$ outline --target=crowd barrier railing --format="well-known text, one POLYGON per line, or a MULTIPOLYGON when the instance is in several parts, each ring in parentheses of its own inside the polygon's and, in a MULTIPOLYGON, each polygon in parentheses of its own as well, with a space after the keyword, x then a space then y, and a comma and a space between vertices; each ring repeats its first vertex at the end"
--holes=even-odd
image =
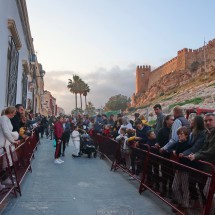
POLYGON ((97 151, 100 152, 101 156, 100 157, 101 159, 105 157, 109 160, 113 162, 115 160, 118 146, 117 142, 113 139, 110 138, 106 136, 104 136, 98 133, 95 133, 92 137, 97 147, 97 151))
POLYGON ((28 172, 32 172, 31 163, 32 158, 34 158, 34 153, 37 148, 37 146, 39 143, 38 133, 34 130, 31 136, 25 139, 25 141, 20 144, 14 149, 14 148, 11 144, 10 149, 10 153, 13 165, 13 169, 16 181, 16 189, 20 195, 21 197, 21 184, 25 176, 28 172))
POLYGON ((214 215, 214 207, 215 179, 215 166, 210 163, 202 161, 190 161, 187 157, 181 158, 175 157, 168 153, 164 153, 160 154, 159 150, 154 147, 150 147, 147 145, 141 145, 141 148, 131 146, 127 152, 122 149, 122 142, 117 142, 114 140, 96 133, 94 139, 97 143, 102 154, 110 160, 112 161, 111 170, 121 169, 140 183, 139 188, 139 192, 140 194, 146 190, 150 191, 173 209, 173 211, 179 214, 190 215, 214 215), (142 177, 134 176, 139 173, 142 177), (130 162, 128 167, 125 161, 130 162), (132 171, 128 168, 132 165, 132 171), (126 160, 126 156, 131 159, 126 160), (114 155, 116 159, 112 159, 114 155))
POLYGON ((15 186, 14 178, 12 174, 11 167, 11 162, 9 161, 7 152, 5 148, 6 147, 1 147, 3 148, 0 148, 0 185, 0 206, 4 201, 11 193, 15 196, 17 196, 15 186))

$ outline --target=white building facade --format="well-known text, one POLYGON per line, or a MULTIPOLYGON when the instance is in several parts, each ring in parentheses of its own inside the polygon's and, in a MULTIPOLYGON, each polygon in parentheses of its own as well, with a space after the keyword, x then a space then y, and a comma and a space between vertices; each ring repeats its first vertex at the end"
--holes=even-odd
POLYGON ((40 98, 43 93, 44 84, 43 79, 44 71, 40 69, 40 67, 37 61, 34 49, 30 28, 27 9, 26 2, 25 0, 0 0, 0 78, 0 84, 1 88, 0 93, 0 110, 1 110, 8 106, 15 106, 15 104, 23 104, 26 108, 34 110, 34 112, 38 111, 38 102, 40 106, 40 98))

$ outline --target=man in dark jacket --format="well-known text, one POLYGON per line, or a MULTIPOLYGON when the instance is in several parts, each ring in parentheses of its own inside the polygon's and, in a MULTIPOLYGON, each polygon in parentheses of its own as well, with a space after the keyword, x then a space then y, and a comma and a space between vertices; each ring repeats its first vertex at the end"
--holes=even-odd
POLYGON ((15 106, 17 111, 15 116, 11 119, 11 122, 13 127, 13 131, 17 131, 19 134, 19 130, 21 126, 21 115, 24 115, 25 111, 25 110, 22 104, 18 104, 15 106))
POLYGON ((209 113, 204 116, 205 126, 207 130, 206 134, 206 138, 203 146, 199 151, 194 154, 190 154, 189 157, 191 161, 194 160, 203 160, 207 162, 211 162, 211 163, 215 164, 215 114, 211 113, 209 113))
POLYGON ((156 104, 153 108, 155 113, 157 116, 156 122, 154 126, 153 124, 154 131, 157 137, 159 130, 163 127, 163 123, 165 115, 163 114, 161 105, 160 104, 156 104))

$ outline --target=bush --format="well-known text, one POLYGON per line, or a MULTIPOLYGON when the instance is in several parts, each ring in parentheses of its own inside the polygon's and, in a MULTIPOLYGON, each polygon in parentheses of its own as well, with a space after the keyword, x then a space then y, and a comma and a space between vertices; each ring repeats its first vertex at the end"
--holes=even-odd
POLYGON ((204 100, 202 98, 198 97, 197 98, 189 99, 191 100, 186 100, 183 102, 176 103, 169 105, 169 109, 171 109, 176 106, 181 106, 187 104, 198 104, 202 102, 204 100))
POLYGON ((130 111, 135 111, 137 109, 134 107, 130 107, 129 106, 128 111, 132 112, 130 111))
POLYGON ((213 84, 209 84, 208 87, 214 86, 215 88, 215 83, 211 83, 213 84))
POLYGON ((152 120, 150 121, 149 121, 148 125, 149 123, 149 127, 150 126, 154 125, 156 122, 156 120, 152 120))

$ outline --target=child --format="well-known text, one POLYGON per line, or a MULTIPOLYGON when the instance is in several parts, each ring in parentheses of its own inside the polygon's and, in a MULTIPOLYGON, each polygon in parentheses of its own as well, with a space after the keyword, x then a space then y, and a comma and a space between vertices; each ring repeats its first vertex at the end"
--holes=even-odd
POLYGON ((157 140, 156 139, 156 133, 155 135, 154 131, 150 130, 147 132, 147 137, 148 139, 146 143, 146 145, 147 143, 150 147, 155 145, 157 140))
POLYGON ((79 130, 78 126, 75 126, 74 131, 72 133, 72 138, 74 146, 74 149, 72 155, 74 157, 80 157, 80 134, 78 130, 79 130))
POLYGON ((127 145, 127 141, 128 137, 127 136, 126 129, 127 128, 123 127, 119 130, 120 133, 116 138, 117 141, 120 142, 121 142, 121 156, 124 161, 123 161, 125 164, 127 168, 129 168, 131 164, 129 163, 131 163, 130 160, 130 153, 129 149, 127 145))
MULTIPOLYGON (((179 167, 179 165, 175 173, 172 187, 175 199, 178 203, 180 205, 185 208, 187 208, 189 204, 189 185, 188 180, 189 176, 187 172, 183 170, 183 167, 179 167)), ((177 132, 178 137, 179 139, 174 149, 173 150, 173 154, 175 157, 179 155, 181 153, 189 148, 190 148, 189 139, 189 134, 190 132, 188 128, 184 126, 180 128, 179 128, 177 132)))
POLYGON ((126 128, 122 127, 120 130, 120 133, 116 138, 117 141, 122 140, 123 142, 122 149, 124 150, 128 149, 127 144, 127 140, 128 138, 126 132, 126 128))
MULTIPOLYGON (((154 182, 155 184, 155 189, 158 190, 159 190, 160 185, 159 182, 159 168, 160 162, 159 164, 159 159, 156 159, 156 157, 153 157, 153 159, 151 159, 148 165, 148 172, 147 181, 148 185, 152 187, 154 182)), ((147 137, 148 139, 146 143, 146 144, 150 146, 150 147, 155 146, 155 145, 157 142, 156 135, 154 131, 150 130, 147 133, 147 137)), ((157 154, 157 151, 153 151, 153 148, 151 148, 151 152, 157 154)))
POLYGON ((111 133, 111 127, 108 123, 107 125, 104 125, 103 135, 109 137, 111 136, 110 131, 111 133))

